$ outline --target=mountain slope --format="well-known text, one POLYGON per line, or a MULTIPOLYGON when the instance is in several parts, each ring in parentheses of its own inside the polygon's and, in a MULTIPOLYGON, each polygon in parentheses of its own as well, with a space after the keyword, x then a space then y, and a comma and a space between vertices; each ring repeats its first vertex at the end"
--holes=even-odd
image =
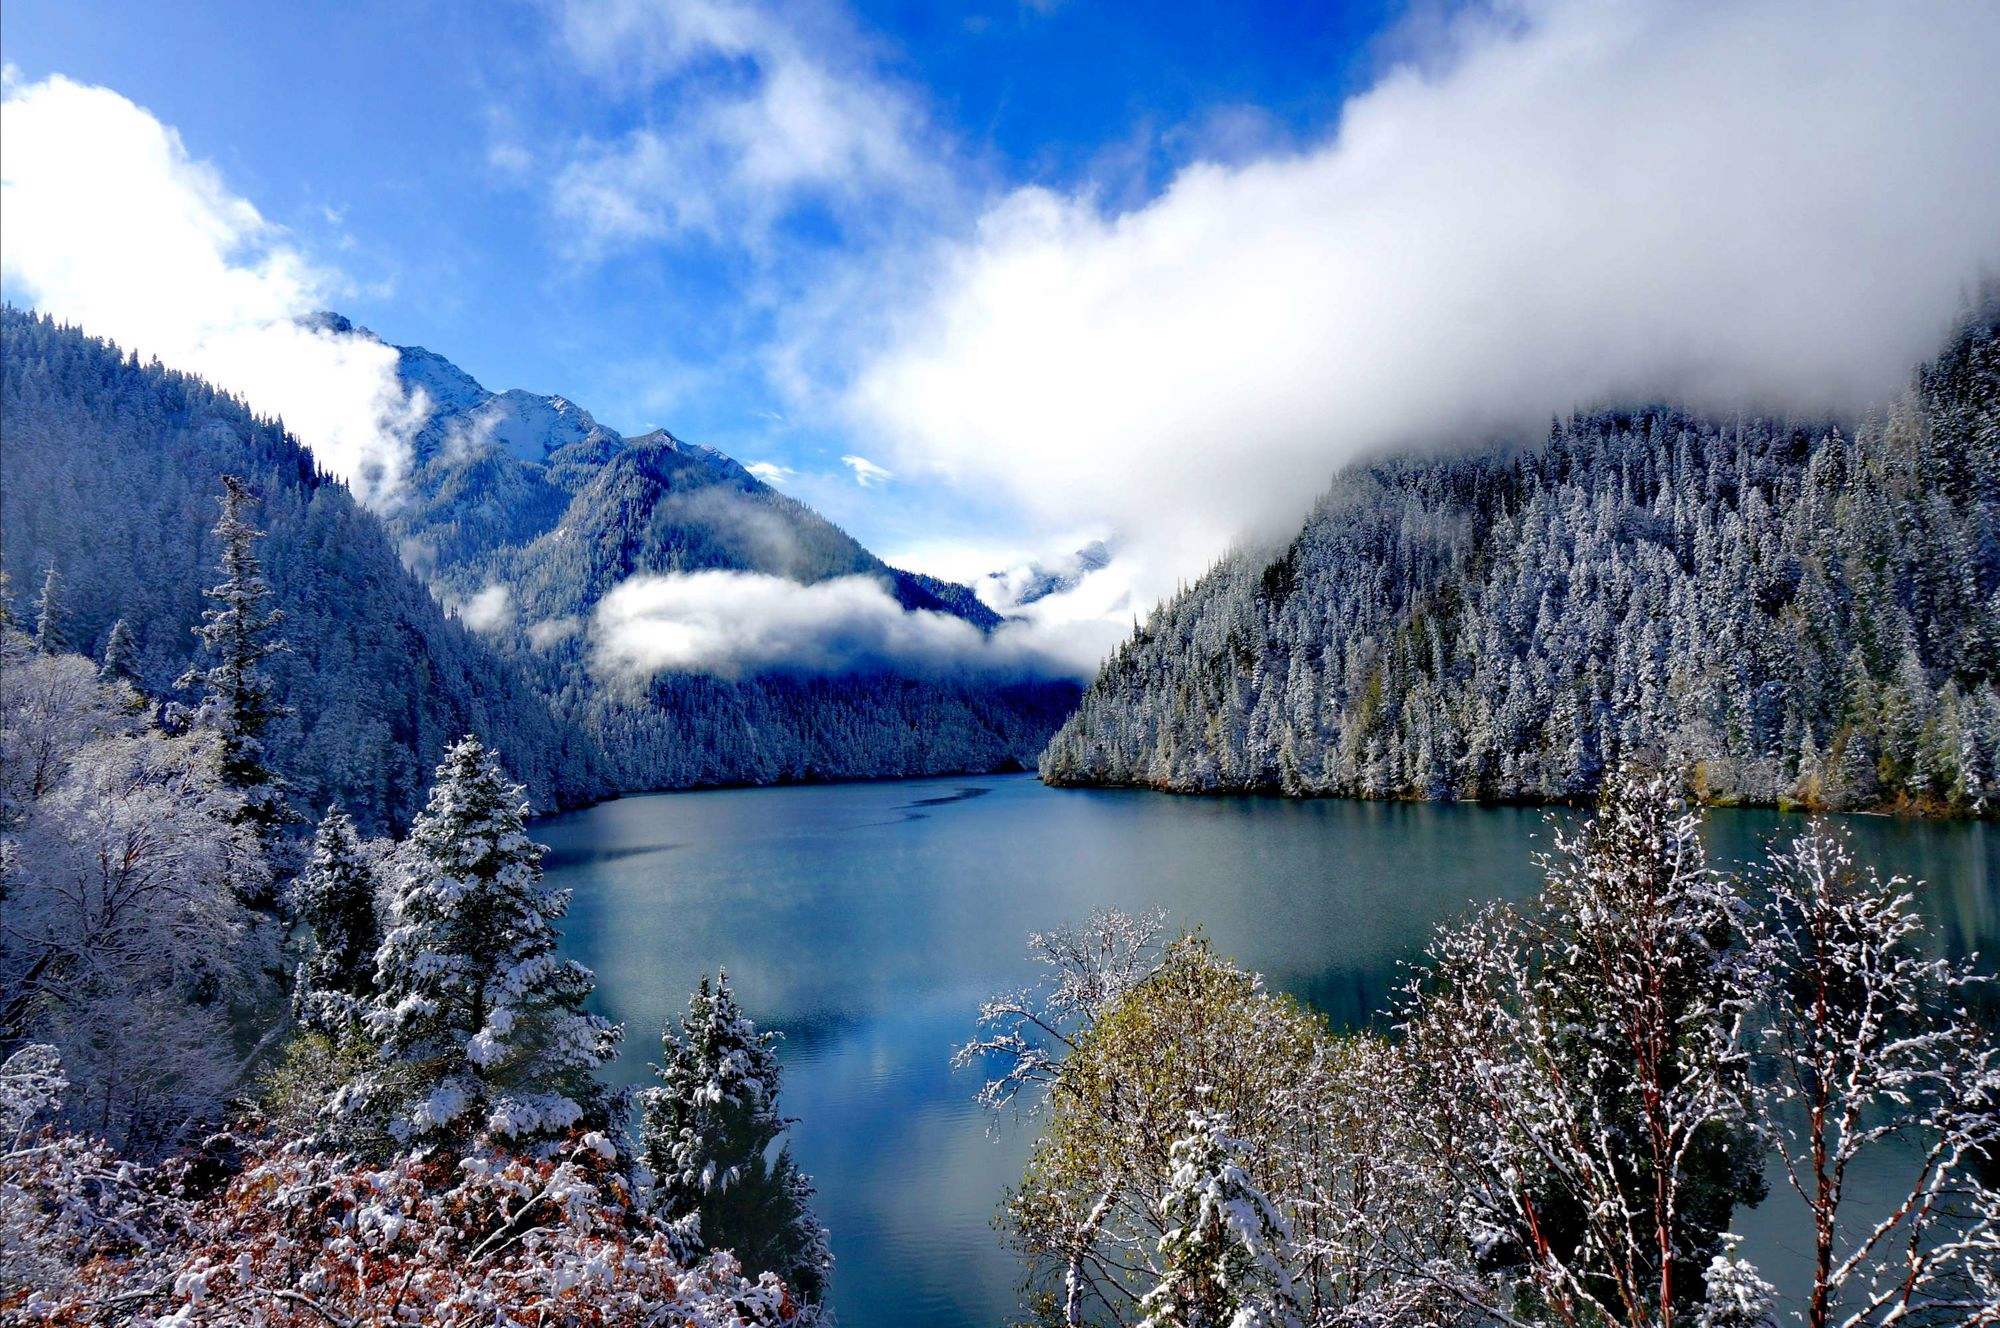
POLYGON ((64 578, 68 638, 81 650, 99 652, 114 621, 123 616, 136 636, 139 675, 149 692, 167 694, 193 654, 204 589, 218 577, 212 537, 221 473, 241 474, 262 500, 255 518, 268 534, 260 549, 291 649, 269 665, 289 714, 275 725, 269 741, 308 808, 337 800, 374 829, 408 824, 445 744, 471 729, 498 745, 541 807, 588 799, 609 790, 594 743, 554 720, 546 703, 511 665, 444 612, 423 585, 404 569, 386 532, 292 437, 195 377, 140 363, 103 342, 11 307, 0 314, 6 446, 0 449, 0 537, 17 601, 26 602, 50 565, 64 578))
POLYGON ((1854 433, 1762 420, 1722 423, 1663 409, 1579 416, 1557 426, 1544 445, 1512 455, 1390 462, 1345 473, 1278 556, 1234 555, 1158 610, 1108 662, 1040 760, 1044 778, 1059 784, 1135 784, 1182 791, 1258 790, 1355 796, 1545 800, 1587 796, 1627 756, 1684 768, 1709 800, 1990 810, 2000 776, 2000 325, 1990 313, 1971 322, 1882 420, 1854 433))

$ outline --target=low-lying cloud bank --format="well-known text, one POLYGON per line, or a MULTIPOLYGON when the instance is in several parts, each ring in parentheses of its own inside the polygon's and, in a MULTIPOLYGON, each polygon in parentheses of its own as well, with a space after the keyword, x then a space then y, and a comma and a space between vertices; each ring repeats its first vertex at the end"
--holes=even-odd
POLYGON ((1937 345, 1967 290, 2000 262, 2000 12, 1992 4, 1532 0, 1478 7, 1346 105, 1336 134, 1318 146, 1245 163, 1189 165, 1154 202, 1109 214, 1091 193, 1022 188, 990 207, 970 238, 943 251, 934 279, 854 378, 847 401, 858 434, 887 440, 886 465, 1010 495, 1048 531, 1104 523, 1121 530, 1155 597, 1246 535, 1288 529, 1341 463, 1379 448, 1463 443, 1545 428, 1550 415, 1616 400, 1671 398, 1708 408, 1858 409, 1882 400, 1937 345))
POLYGON ((927 677, 973 677, 990 680, 1088 676, 1096 663, 1098 646, 1079 651, 1064 633, 1047 632, 1034 622, 1008 623, 988 634, 947 613, 905 610, 881 582, 860 574, 807 584, 756 572, 709 571, 629 579, 600 601, 591 624, 593 663, 600 675, 640 682, 662 672, 704 673, 732 679, 771 673, 822 675, 886 673, 927 677))
POLYGON ((404 391, 395 375, 396 351, 371 339, 300 324, 299 318, 333 303, 346 287, 340 276, 317 266, 251 203, 231 192, 213 167, 190 156, 176 131, 116 92, 54 76, 36 83, 7 86, 0 120, 0 265, 9 297, 237 393, 261 413, 282 417, 328 471, 348 481, 365 503, 392 501, 426 403, 404 391))

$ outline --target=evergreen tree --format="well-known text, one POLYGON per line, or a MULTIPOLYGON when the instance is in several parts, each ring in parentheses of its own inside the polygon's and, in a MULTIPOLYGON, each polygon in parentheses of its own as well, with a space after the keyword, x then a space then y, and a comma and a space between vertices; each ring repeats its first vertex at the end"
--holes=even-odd
POLYGON ((1140 1302, 1142 1328, 1277 1328, 1301 1321, 1281 1253, 1289 1238, 1281 1213, 1253 1183, 1238 1160, 1244 1146, 1227 1136, 1215 1118, 1195 1113, 1186 1132, 1170 1149, 1171 1176, 1161 1206, 1161 1280, 1140 1302))
POLYGON ((365 1024, 380 1043, 385 1066, 343 1092, 339 1107, 364 1122, 386 1116, 389 1136, 399 1141, 456 1145, 487 1131, 517 1147, 539 1145, 574 1129, 609 1129, 614 1123, 615 1099, 593 1074, 614 1055, 619 1029, 582 1009, 595 984, 589 969, 558 956, 556 921, 566 912, 568 894, 544 888, 539 863, 543 849, 525 834, 526 796, 475 736, 451 746, 438 770, 427 806, 400 852, 388 931, 375 955, 376 992, 365 1024))
POLYGON ((350 818, 335 805, 328 810, 316 832, 308 866, 296 884, 296 918, 307 930, 305 954, 296 971, 294 1007, 303 1023, 326 1032, 340 1033, 354 1026, 373 991, 373 968, 379 936, 375 910, 376 878, 350 818))
POLYGON ((37 648, 43 653, 52 655, 67 653, 69 646, 63 625, 62 578, 56 568, 51 566, 46 570, 41 590, 35 604, 35 639, 37 648))
POLYGON ((1778 1320, 1775 1311, 1775 1289, 1748 1263, 1718 1253, 1712 1261, 1705 1278, 1705 1299, 1694 1316, 1694 1328, 1777 1328, 1778 1320))
POLYGON ((289 648, 272 634, 284 615, 267 604, 271 592, 263 577, 253 543, 263 534, 245 519, 252 496, 237 476, 223 475, 222 515, 213 531, 222 544, 223 582, 203 593, 215 603, 194 631, 214 661, 207 669, 191 669, 177 682, 180 687, 200 686, 204 693, 198 712, 199 720, 222 735, 224 779, 244 798, 244 814, 268 844, 279 829, 298 820, 286 801, 287 785, 266 763, 263 735, 272 721, 285 713, 260 665, 269 657, 289 648))
POLYGON ((132 681, 134 677, 133 660, 135 649, 131 632, 126 620, 121 617, 114 622, 106 641, 99 667, 99 677, 101 682, 132 681))
POLYGON ((642 1151, 655 1179, 658 1206, 668 1221, 697 1217, 700 1237, 709 1248, 733 1250, 749 1273, 773 1272, 810 1303, 820 1301, 831 1260, 825 1231, 810 1209, 813 1187, 783 1146, 772 1159, 769 1149, 791 1122, 778 1111, 779 1070, 770 1033, 762 1032, 740 1011, 723 973, 712 987, 705 976, 692 996, 677 1038, 669 1028, 662 1034, 662 1064, 655 1068, 661 1084, 642 1095, 642 1151))

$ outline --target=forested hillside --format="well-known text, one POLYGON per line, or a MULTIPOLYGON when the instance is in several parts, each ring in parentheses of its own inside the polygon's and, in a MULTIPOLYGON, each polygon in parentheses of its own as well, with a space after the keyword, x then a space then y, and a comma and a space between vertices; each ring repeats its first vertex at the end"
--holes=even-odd
POLYGON ((539 807, 598 796, 609 790, 590 741, 552 719, 548 705, 514 669, 450 616, 402 565, 383 527, 282 428, 195 377, 145 363, 50 319, 8 308, 0 317, 4 349, 4 448, 0 450, 0 529, 17 611, 39 593, 51 568, 58 574, 59 629, 71 647, 98 659, 121 619, 130 638, 130 675, 150 696, 171 696, 196 650, 195 628, 218 560, 213 528, 222 473, 240 474, 260 502, 252 517, 266 532, 265 568, 289 647, 266 664, 286 713, 273 722, 269 743, 306 807, 338 801, 370 828, 406 825, 420 806, 425 780, 449 742, 472 730, 503 746, 539 807))
POLYGON ((1544 445, 1507 454, 1392 460, 1343 473, 1281 553, 1235 554, 1157 610, 1111 658, 1041 760, 1043 777, 1057 784, 1133 784, 1183 791, 1260 790, 1373 797, 1548 800, 1584 797, 1625 757, 1683 769, 1706 800, 1991 812, 2000 772, 2000 321, 1989 304, 1879 417, 1854 426, 1698 418, 1667 408, 1587 414, 1554 424, 1544 445))

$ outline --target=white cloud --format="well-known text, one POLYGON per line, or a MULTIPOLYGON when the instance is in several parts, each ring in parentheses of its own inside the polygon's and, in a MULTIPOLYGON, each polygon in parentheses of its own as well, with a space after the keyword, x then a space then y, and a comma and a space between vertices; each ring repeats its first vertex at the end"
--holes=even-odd
POLYGON ((503 583, 495 582, 486 586, 469 599, 456 605, 455 610, 463 623, 475 632, 488 634, 510 628, 517 619, 510 588, 503 583))
POLYGON ((580 619, 574 616, 563 616, 556 618, 540 620, 530 625, 526 632, 530 645, 537 651, 545 650, 576 635, 584 629, 580 619))
POLYGON ((553 180, 552 199, 557 214, 574 227, 576 251, 586 258, 634 241, 698 233, 755 244, 765 228, 808 199, 847 208, 890 194, 943 190, 947 183, 919 144, 925 119, 913 98, 874 71, 866 47, 834 11, 795 6, 782 11, 735 0, 568 0, 557 8, 561 36, 576 64, 616 94, 638 97, 664 87, 654 103, 661 117, 610 141, 585 141, 553 180))
POLYGON ((873 487, 884 483, 893 478, 892 472, 863 456, 855 454, 848 454, 841 457, 841 462, 851 470, 856 484, 864 488, 873 487))
POLYGON ((642 680, 660 672, 698 672, 733 678, 766 673, 833 674, 887 672, 920 675, 1043 676, 1087 673, 1093 663, 1054 652, 1041 634, 1025 627, 985 634, 959 618, 936 612, 904 610, 882 583, 861 575, 808 584, 756 573, 709 571, 629 579, 599 602, 592 625, 594 663, 603 675, 642 680))
POLYGON ((1091 566, 1073 556, 1034 562, 1027 577, 1019 566, 974 582, 980 600, 1009 619, 1000 631, 1021 645, 1062 663, 1077 676, 1092 677, 1106 656, 1129 635, 1135 622, 1151 605, 1153 596, 1141 586, 1146 564, 1124 556, 1101 566, 1091 566), (1057 568, 1066 574, 1066 587, 1022 603, 1020 597, 1026 580, 1057 568))
POLYGON ((325 305, 346 288, 337 274, 316 266, 246 199, 231 192, 214 167, 191 156, 175 131, 117 93, 55 76, 33 84, 9 83, 0 122, 0 267, 15 299, 243 395, 261 413, 281 416, 325 468, 350 482, 365 501, 381 502, 393 495, 421 409, 395 380, 395 350, 364 338, 301 327, 295 319, 325 305))
POLYGON ((795 477, 797 472, 792 468, 771 461, 754 461, 745 464, 745 469, 752 475, 768 485, 777 486, 795 477))
POLYGON ((487 164, 503 179, 518 180, 529 176, 534 166, 534 158, 531 152, 519 143, 508 141, 496 141, 489 144, 487 151, 487 164))
MULTIPOLYGON (((991 610, 1004 615, 1017 613, 1044 599, 1080 590, 1084 582, 1105 572, 1112 562, 1112 548, 1105 540, 1091 540, 1058 553, 993 567, 970 581, 976 594, 991 610)), ((1127 606, 1118 602, 1108 607, 1122 614, 1127 606)))
POLYGON ((971 585, 998 569, 1029 562, 1033 555, 1013 541, 1001 539, 977 539, 955 538, 950 533, 926 530, 920 538, 875 550, 883 560, 893 566, 971 585))
POLYGON ((940 254, 929 283, 850 382, 849 425, 899 471, 1011 497, 1041 531, 1113 524, 1146 574, 1141 599, 1162 593, 1249 532, 1287 529, 1343 461, 1392 445, 1453 445, 1544 426, 1550 415, 1611 400, 1668 397, 1716 407, 1858 408, 1893 390, 1937 342, 1965 289, 2000 257, 2000 7, 1962 4, 1626 3, 1547 0, 1453 26, 1450 51, 1426 50, 1345 106, 1337 135, 1308 150, 1188 167, 1150 204, 1109 215, 1091 197, 1024 187, 990 207, 973 234, 940 254))

